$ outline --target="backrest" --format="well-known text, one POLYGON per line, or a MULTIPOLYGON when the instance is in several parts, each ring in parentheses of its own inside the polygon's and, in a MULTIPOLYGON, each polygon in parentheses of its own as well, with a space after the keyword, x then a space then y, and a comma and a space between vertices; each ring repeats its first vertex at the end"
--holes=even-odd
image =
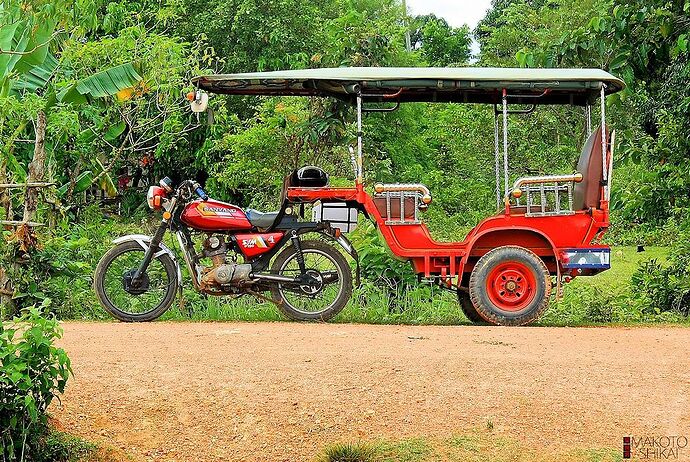
MULTIPOLYGON (((575 184, 573 191, 573 210, 585 210, 591 208, 598 208, 601 197, 602 161, 601 126, 595 128, 585 143, 576 168, 577 172, 582 173, 583 177, 582 182, 575 184)), ((608 138, 608 129, 607 131, 607 140, 608 138)))

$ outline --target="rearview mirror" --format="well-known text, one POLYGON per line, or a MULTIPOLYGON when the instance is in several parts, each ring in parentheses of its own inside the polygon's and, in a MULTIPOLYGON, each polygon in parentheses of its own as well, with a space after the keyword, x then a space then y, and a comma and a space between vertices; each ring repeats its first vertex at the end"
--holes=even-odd
POLYGON ((190 105, 192 112, 197 113, 205 112, 208 106, 209 97, 208 93, 197 90, 194 94, 193 98, 190 98, 190 105))

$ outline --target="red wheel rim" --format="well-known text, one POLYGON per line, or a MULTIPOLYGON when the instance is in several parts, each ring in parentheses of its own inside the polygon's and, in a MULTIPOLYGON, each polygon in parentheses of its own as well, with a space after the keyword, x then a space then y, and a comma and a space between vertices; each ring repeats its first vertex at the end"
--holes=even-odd
POLYGON ((521 310, 528 306, 534 299, 536 290, 536 281, 534 273, 527 265, 519 262, 506 262, 498 265, 490 272, 486 282, 487 286, 487 293, 492 303, 501 310, 505 311, 516 312, 521 310))

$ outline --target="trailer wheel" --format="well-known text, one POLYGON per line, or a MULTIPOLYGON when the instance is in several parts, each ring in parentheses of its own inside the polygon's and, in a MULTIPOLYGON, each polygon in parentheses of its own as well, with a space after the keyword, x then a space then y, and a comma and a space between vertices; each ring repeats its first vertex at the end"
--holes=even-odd
POLYGON ((469 293, 462 290, 458 289, 457 295, 461 310, 466 317, 473 323, 485 323, 486 321, 481 317, 472 303, 469 293))
POLYGON ((470 298, 479 315, 487 321, 497 325, 516 326, 528 324, 539 318, 548 307, 551 290, 551 279, 547 268, 542 260, 530 250, 517 246, 503 246, 491 250, 479 259, 471 274, 469 285, 470 298))

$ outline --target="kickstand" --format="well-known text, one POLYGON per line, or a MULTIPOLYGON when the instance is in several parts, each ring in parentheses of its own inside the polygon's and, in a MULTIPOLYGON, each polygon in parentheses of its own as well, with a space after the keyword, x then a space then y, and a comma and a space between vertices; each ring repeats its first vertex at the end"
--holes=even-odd
POLYGON ((271 298, 264 296, 264 295, 254 291, 247 289, 247 293, 257 298, 258 299, 272 303, 277 305, 278 303, 276 302, 271 298))

